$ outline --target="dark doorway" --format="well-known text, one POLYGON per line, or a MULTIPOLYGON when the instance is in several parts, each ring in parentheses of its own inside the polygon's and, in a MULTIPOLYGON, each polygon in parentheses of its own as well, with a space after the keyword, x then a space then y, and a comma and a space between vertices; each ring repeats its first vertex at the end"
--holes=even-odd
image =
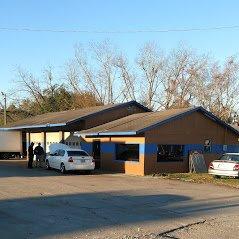
POLYGON ((95 168, 98 169, 100 168, 101 154, 101 145, 100 141, 96 140, 98 141, 93 141, 93 157, 95 160, 95 168))

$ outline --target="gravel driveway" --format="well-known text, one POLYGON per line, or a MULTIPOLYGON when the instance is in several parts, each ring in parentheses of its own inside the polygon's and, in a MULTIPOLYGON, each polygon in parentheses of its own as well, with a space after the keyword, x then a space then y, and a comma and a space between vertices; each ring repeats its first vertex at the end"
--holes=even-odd
POLYGON ((29 169, 25 168, 26 161, 0 161, 0 232, 1 238, 108 238, 210 238, 238 238, 239 232, 239 190, 210 185, 198 184, 147 177, 128 176, 120 174, 95 174, 91 175, 71 174, 64 176, 55 171, 48 171, 40 169, 29 169))

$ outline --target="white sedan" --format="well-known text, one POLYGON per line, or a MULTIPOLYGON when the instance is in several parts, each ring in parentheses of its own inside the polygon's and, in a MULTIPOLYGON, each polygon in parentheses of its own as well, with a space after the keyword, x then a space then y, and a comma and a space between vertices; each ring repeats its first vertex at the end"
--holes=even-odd
POLYGON ((208 170, 209 174, 214 175, 217 177, 224 176, 236 177, 237 179, 239 176, 239 153, 229 153, 222 155, 218 160, 214 160, 214 161, 210 163, 209 168, 208 170))
POLYGON ((61 173, 65 173, 66 171, 77 170, 91 171, 95 169, 95 162, 93 158, 88 153, 84 151, 79 149, 74 149, 68 148, 66 149, 57 149, 53 152, 50 153, 46 158, 46 168, 49 169, 53 168, 61 171, 61 173))

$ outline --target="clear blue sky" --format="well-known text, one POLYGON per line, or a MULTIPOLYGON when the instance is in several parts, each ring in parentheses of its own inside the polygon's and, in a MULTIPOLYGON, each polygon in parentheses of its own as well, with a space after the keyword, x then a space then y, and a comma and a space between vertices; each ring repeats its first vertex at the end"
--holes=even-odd
MULTIPOLYGON (((75 0, 26 0, 22 1, 16 0, 2 0, 0 4, 0 27, 19 27, 61 29, 104 30, 164 29, 179 28, 189 28, 206 27, 228 25, 239 25, 239 0, 200 0, 196 1, 188 0, 121 0, 115 1, 111 0, 89 0, 85 1, 75 0)), ((43 67, 47 64, 55 65, 59 71, 66 60, 72 56, 73 52, 73 45, 78 42, 88 43, 88 41, 110 39, 123 50, 127 52, 128 56, 133 60, 137 50, 145 41, 156 41, 161 47, 166 49, 174 47, 181 41, 203 53, 208 52, 220 60, 229 55, 235 54, 239 52, 239 29, 235 30, 229 30, 197 32, 148 33, 132 34, 99 34, 32 32, 12 32, 0 31, 0 90, 6 90, 12 87, 12 81, 14 78, 14 68, 19 65, 30 70, 34 73, 39 74, 43 67)))

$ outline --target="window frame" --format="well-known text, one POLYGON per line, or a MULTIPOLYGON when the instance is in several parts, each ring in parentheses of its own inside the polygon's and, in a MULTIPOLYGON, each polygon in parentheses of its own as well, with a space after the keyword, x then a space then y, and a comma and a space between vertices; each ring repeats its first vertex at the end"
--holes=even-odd
MULTIPOLYGON (((116 143, 115 146, 115 161, 120 162, 128 162, 139 163, 140 161, 140 144, 138 143, 116 143), (119 155, 121 154, 125 152, 128 152, 126 151, 122 151, 124 152, 119 153, 119 147, 122 146, 126 146, 126 147, 130 145, 138 146, 137 147, 137 149, 135 149, 139 152, 136 152, 138 157, 134 160, 129 160, 125 159, 126 157, 125 158, 119 155)), ((128 159, 130 158, 128 157, 127 157, 128 159)), ((131 150, 127 150, 129 151, 131 150)))

